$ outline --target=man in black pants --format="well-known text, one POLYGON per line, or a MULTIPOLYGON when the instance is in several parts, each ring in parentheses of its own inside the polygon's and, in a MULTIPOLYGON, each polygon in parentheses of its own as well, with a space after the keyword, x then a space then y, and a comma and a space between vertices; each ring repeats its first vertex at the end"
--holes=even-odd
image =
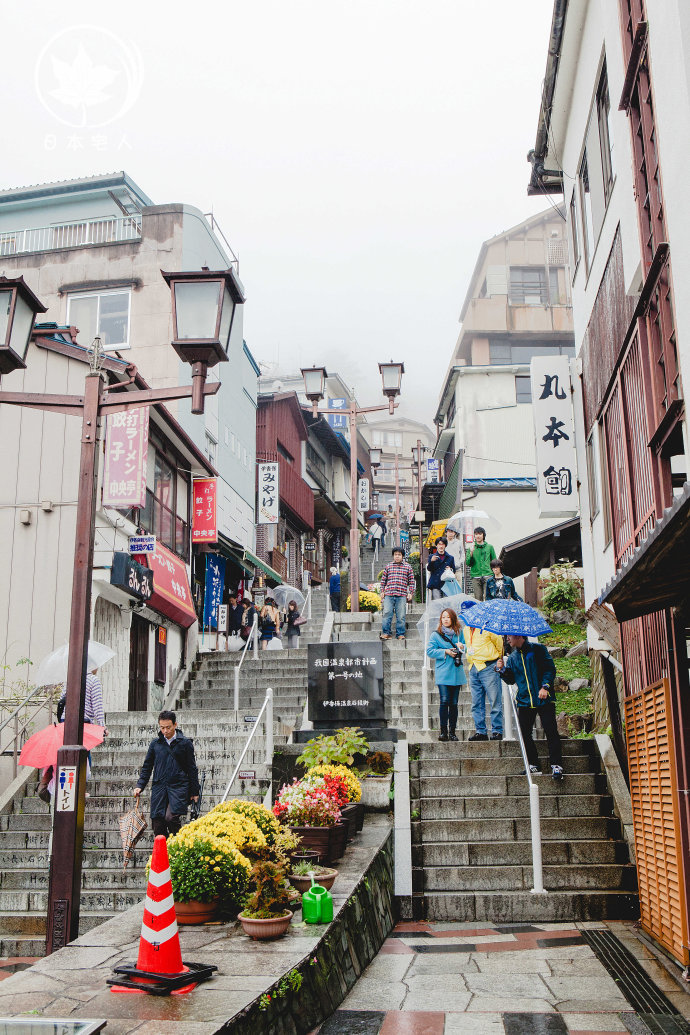
POLYGON ((159 733, 149 746, 134 793, 137 798, 146 786, 153 771, 150 811, 154 836, 177 834, 181 825, 181 819, 186 813, 190 801, 198 801, 199 791, 198 773, 192 740, 183 736, 176 726, 176 714, 172 711, 162 711, 158 716, 159 733))
POLYGON ((507 659, 500 658, 495 667, 507 684, 517 684, 517 702, 520 727, 525 745, 530 772, 541 773, 538 754, 532 736, 535 721, 538 714, 547 739, 553 779, 559 781, 563 779, 561 743, 557 728, 556 719, 554 683, 556 671, 554 662, 547 648, 542 644, 529 642, 523 635, 507 635, 507 641, 512 650, 507 659))

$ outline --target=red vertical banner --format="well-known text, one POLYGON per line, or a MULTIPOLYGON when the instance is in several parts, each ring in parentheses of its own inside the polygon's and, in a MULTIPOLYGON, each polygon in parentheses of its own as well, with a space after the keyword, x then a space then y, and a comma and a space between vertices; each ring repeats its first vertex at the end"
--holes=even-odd
POLYGON ((205 478, 193 480, 193 502, 192 543, 217 543, 217 478, 205 478))

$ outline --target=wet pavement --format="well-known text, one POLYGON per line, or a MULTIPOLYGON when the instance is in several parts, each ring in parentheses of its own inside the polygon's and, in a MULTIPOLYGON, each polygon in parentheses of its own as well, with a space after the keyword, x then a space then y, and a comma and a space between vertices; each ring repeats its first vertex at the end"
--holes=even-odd
POLYGON ((689 1035, 690 995, 679 985, 638 936, 632 923, 558 923, 513 925, 400 922, 338 1010, 314 1032, 320 1035, 567 1035, 602 1035, 618 1032, 634 1035, 689 1035), (586 940, 591 930, 609 931, 623 950, 627 950, 657 990, 653 1012, 638 1012, 586 940))

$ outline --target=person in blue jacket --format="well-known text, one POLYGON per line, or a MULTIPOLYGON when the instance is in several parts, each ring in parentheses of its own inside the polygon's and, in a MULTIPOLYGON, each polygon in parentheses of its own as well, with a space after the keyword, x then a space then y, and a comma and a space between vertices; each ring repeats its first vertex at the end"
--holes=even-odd
POLYGON ((425 653, 435 661, 435 680, 440 696, 439 716, 440 720, 440 741, 457 741, 456 730, 458 711, 459 688, 467 682, 461 658, 465 648, 460 631, 460 625, 456 612, 449 608, 441 613, 438 629, 431 634, 425 653))
POLYGON ((520 727, 523 736, 530 772, 540 773, 539 759, 532 735, 533 728, 538 714, 548 742, 549 756, 553 779, 559 781, 563 779, 561 740, 557 730, 554 685, 556 670, 554 662, 548 650, 543 644, 530 642, 524 635, 507 635, 507 641, 512 650, 507 659, 500 658, 495 667, 505 682, 517 686, 516 700, 520 727))
POLYGON ((339 570, 334 566, 330 568, 329 591, 331 610, 335 612, 340 612, 341 604, 341 582, 339 570))
POLYGON ((454 573, 455 571, 455 561, 452 555, 446 549, 448 542, 445 537, 441 537, 435 542, 436 552, 430 556, 427 566, 430 575, 428 583, 428 589, 430 590, 432 599, 440 599, 443 595, 443 582, 442 578, 443 572, 447 569, 454 573))

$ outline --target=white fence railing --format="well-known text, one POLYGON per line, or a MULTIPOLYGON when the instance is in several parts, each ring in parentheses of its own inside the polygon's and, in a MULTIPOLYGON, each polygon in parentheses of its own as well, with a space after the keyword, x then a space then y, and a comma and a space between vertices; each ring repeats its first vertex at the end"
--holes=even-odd
POLYGON ((248 637, 242 649, 240 661, 234 670, 234 700, 233 705, 236 713, 239 709, 240 670, 246 655, 249 645, 253 643, 253 652, 254 660, 258 660, 258 614, 255 613, 251 629, 248 637))
POLYGON ((5 231, 0 231, 0 256, 8 256, 22 253, 47 251, 92 245, 123 242, 140 239, 142 230, 142 223, 140 215, 85 220, 44 227, 5 231))
MULTIPOLYGON (((264 701, 249 734, 243 750, 227 785, 221 802, 225 802, 239 772, 241 766, 248 751, 253 738, 262 720, 265 725, 265 764, 269 766, 272 762, 274 746, 273 717, 273 688, 267 688, 264 701)), ((266 796, 266 804, 270 804, 271 789, 270 784, 266 796)))
POLYGON ((520 727, 516 701, 513 693, 509 692, 508 696, 510 703, 515 728, 519 742, 529 787, 531 835, 533 878, 532 894, 547 894, 543 884, 542 850, 540 816, 539 791, 531 773, 522 732, 520 727))

